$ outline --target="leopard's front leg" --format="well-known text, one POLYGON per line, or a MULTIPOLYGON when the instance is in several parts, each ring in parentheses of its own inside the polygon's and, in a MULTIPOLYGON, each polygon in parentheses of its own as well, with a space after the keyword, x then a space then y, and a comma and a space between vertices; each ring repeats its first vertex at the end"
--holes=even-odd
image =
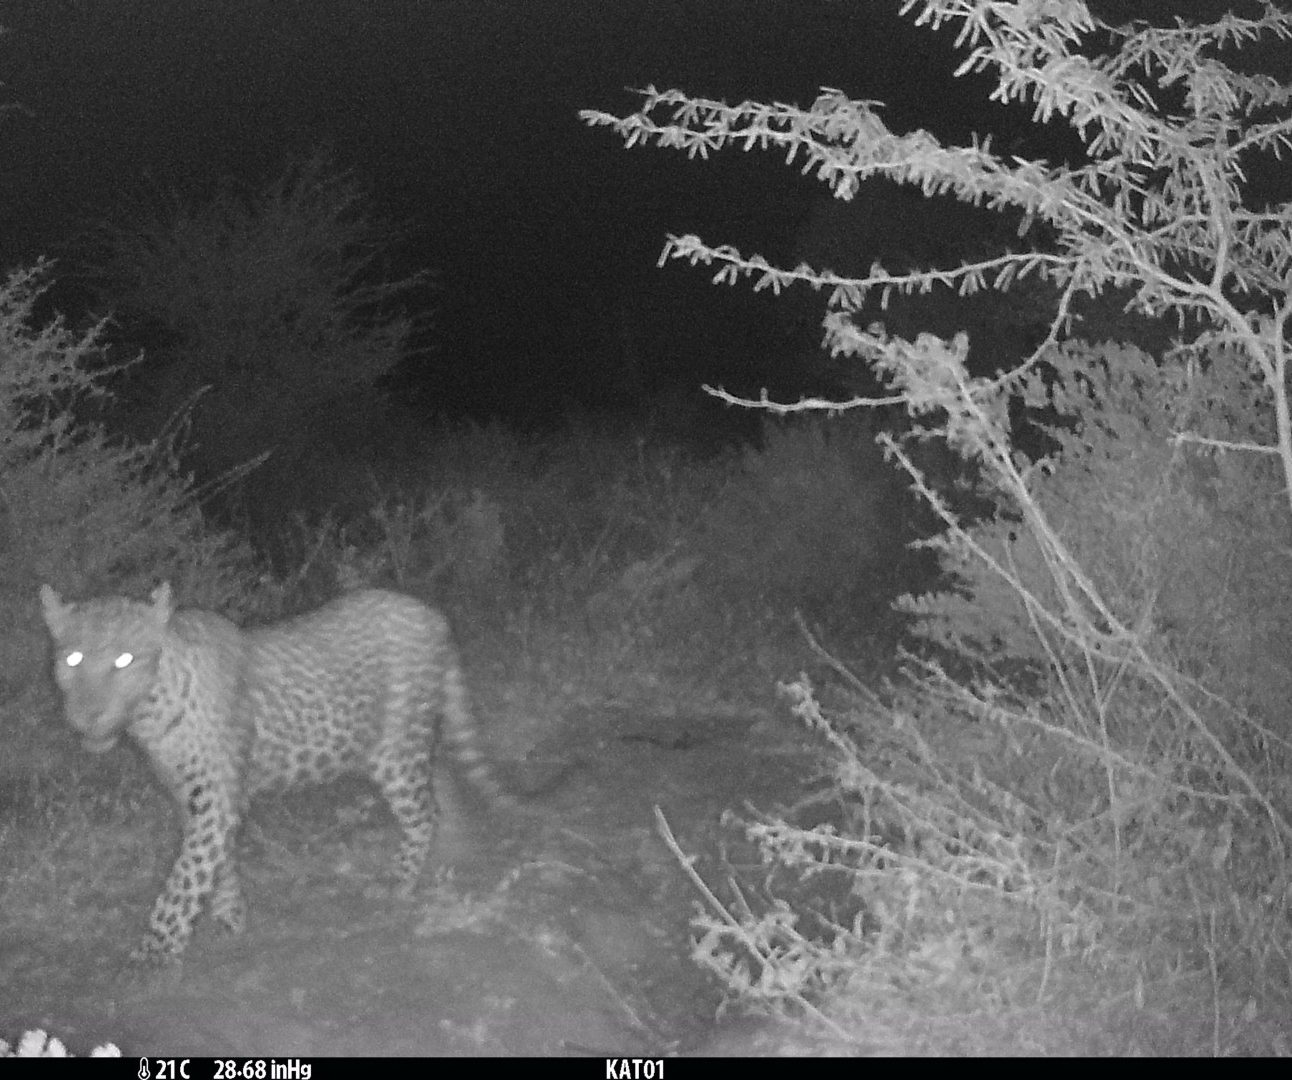
POLYGON ((207 788, 196 788, 182 803, 187 809, 181 850, 152 909, 147 930, 141 943, 130 957, 133 965, 153 965, 177 958, 182 953, 190 938, 203 901, 220 885, 221 911, 217 913, 229 929, 241 928, 228 923, 240 905, 240 895, 232 862, 234 837, 238 819, 231 793, 217 793, 207 788))

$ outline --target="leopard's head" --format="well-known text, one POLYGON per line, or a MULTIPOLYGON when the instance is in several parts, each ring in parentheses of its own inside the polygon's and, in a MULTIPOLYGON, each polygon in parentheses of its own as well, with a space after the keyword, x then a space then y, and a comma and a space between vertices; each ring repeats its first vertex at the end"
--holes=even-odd
POLYGON ((174 610, 170 585, 165 583, 154 590, 147 604, 122 597, 104 597, 80 603, 67 603, 48 585, 41 586, 40 597, 43 615, 55 645, 55 679, 63 695, 66 719, 89 752, 101 753, 113 747, 135 716, 139 706, 153 692, 168 625, 174 610))

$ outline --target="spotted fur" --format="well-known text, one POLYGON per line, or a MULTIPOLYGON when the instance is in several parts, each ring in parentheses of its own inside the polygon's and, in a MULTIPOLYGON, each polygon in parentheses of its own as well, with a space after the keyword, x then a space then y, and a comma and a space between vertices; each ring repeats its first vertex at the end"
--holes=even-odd
POLYGON ((377 589, 352 592, 309 614, 272 625, 244 630, 213 612, 174 609, 170 585, 162 584, 145 604, 116 595, 67 604, 47 584, 39 590, 44 617, 56 645, 56 681, 63 692, 66 719, 88 751, 106 752, 126 733, 142 748, 185 815, 181 851, 152 910, 147 932, 133 959, 147 961, 178 956, 186 946, 202 903, 209 898, 212 918, 232 933, 243 929, 245 906, 234 860, 234 838, 251 796, 355 773, 369 776, 381 790, 402 832, 397 878, 402 893, 413 891, 433 843, 436 813, 431 777, 437 741, 442 734, 472 783, 495 799, 504 800, 479 749, 451 631, 442 615, 411 597, 377 589))

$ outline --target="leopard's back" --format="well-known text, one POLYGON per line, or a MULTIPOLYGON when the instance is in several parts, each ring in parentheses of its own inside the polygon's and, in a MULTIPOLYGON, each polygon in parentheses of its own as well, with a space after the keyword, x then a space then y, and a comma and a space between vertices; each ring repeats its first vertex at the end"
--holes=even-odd
POLYGON ((460 664, 448 623, 440 613, 410 596, 376 589, 351 592, 317 610, 283 622, 245 631, 247 661, 240 695, 242 712, 254 718, 256 746, 249 767, 248 787, 255 792, 279 783, 328 778, 357 768, 375 755, 433 749, 439 737, 438 723, 470 773, 482 761, 462 685, 460 664))

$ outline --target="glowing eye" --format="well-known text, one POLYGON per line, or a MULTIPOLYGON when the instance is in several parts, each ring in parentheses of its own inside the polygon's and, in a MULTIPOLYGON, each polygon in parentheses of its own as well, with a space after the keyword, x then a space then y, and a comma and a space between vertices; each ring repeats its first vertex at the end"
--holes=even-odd
POLYGON ((65 662, 68 667, 75 667, 80 665, 84 658, 83 652, 75 651, 66 655, 65 662))
POLYGON ((126 652, 119 655, 114 661, 114 667, 119 670, 127 667, 133 662, 134 658, 133 654, 126 652))

